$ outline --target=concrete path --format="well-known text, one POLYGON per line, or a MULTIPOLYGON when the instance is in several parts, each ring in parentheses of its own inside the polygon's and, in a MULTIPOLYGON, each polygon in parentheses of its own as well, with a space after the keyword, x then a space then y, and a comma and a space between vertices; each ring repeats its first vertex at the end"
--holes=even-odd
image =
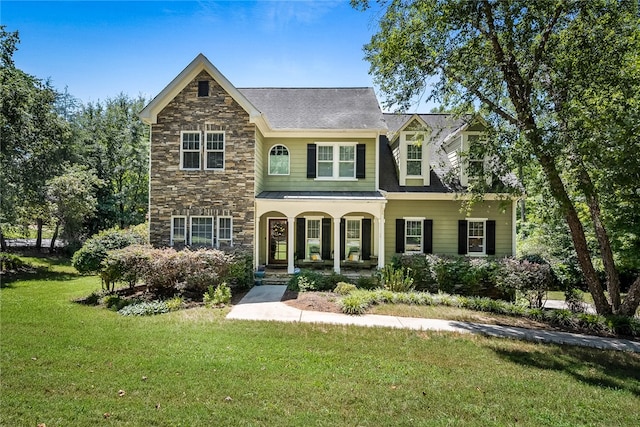
POLYGON ((253 287, 250 291, 227 315, 227 319, 315 323, 377 327, 403 328, 417 330, 428 330, 447 331, 461 333, 472 333, 496 337, 500 337, 538 342, 573 345, 623 351, 640 352, 640 342, 622 339, 597 337, 589 335, 543 330, 445 320, 376 315, 369 315, 356 316, 334 313, 300 310, 281 302, 287 285, 266 285, 253 287))

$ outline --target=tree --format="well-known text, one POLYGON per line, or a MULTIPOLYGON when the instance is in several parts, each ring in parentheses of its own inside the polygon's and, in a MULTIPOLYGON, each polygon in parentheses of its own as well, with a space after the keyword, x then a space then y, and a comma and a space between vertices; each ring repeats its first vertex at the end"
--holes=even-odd
POLYGON ((45 181, 60 173, 69 154, 68 137, 68 126, 55 110, 56 91, 49 84, 25 73, 15 67, 12 57, 19 41, 18 32, 10 33, 5 31, 5 27, 0 27, 0 98, 2 102, 0 108, 0 186, 2 190, 2 196, 0 200, 0 239, 5 247, 2 231, 4 225, 17 223, 19 214, 38 224, 37 248, 41 241, 42 224, 48 219, 47 206, 45 199, 45 181))
POLYGON ((90 103, 82 107, 79 113, 72 118, 73 137, 78 157, 77 161, 96 171, 97 176, 106 184, 98 190, 97 197, 98 201, 97 215, 91 226, 92 232, 115 226, 122 228, 145 222, 148 205, 148 164, 149 142, 148 128, 139 119, 137 113, 146 105, 143 97, 133 99, 122 93, 116 97, 105 102, 90 103))
MULTIPOLYGON (((640 276, 635 280, 623 302, 621 298, 614 249, 625 245, 617 241, 623 236, 632 247, 638 244, 637 239, 617 226, 605 212, 617 203, 633 203, 638 197, 627 198, 638 184, 629 181, 638 174, 637 160, 632 161, 635 171, 613 172, 625 168, 624 152, 638 152, 638 103, 640 99, 640 30, 637 1, 599 1, 457 0, 412 1, 392 0, 380 20, 380 30, 364 48, 376 82, 387 96, 387 105, 405 109, 430 81, 436 82, 428 97, 467 111, 479 104, 498 129, 513 136, 510 141, 503 139, 515 164, 532 160, 541 168, 547 189, 555 201, 557 211, 567 224, 581 271, 599 313, 634 314, 640 302, 640 276), (608 300, 593 262, 597 256, 606 274, 608 300), (586 226, 593 228, 596 239, 595 251, 591 251, 587 239, 586 226), (613 184, 603 183, 606 176, 617 181, 613 184), (583 205, 587 213, 586 217, 580 217, 583 205)), ((370 4, 365 0, 352 0, 355 6, 366 9, 370 4)), ((638 212, 637 204, 628 210, 638 212)))
POLYGON ((54 249, 60 226, 62 226, 62 236, 72 248, 79 246, 84 224, 87 218, 95 213, 97 202, 95 195, 96 190, 102 183, 93 172, 80 165, 76 165, 67 169, 64 174, 53 178, 46 183, 46 197, 50 207, 50 211, 55 221, 55 230, 51 242, 51 250, 54 249))

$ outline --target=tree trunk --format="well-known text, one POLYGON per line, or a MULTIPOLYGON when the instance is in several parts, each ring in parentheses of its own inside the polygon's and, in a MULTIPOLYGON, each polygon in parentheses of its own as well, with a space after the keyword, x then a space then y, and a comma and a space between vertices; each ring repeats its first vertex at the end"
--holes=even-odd
POLYGON ((55 250, 55 245, 58 235, 59 231, 59 227, 60 223, 58 222, 56 222, 56 223, 53 235, 52 236, 50 244, 50 253, 53 253, 55 250))
POLYGON ((7 250, 7 246, 6 241, 3 233, 1 229, 0 232, 0 248, 2 251, 6 251, 7 250))
POLYGON ((619 313, 620 314, 631 317, 634 316, 637 310, 640 305, 640 276, 638 276, 631 286, 620 308, 619 313))
POLYGON ((42 235, 43 221, 40 217, 36 219, 37 229, 37 235, 36 240, 35 247, 37 251, 40 251, 42 246, 42 235))

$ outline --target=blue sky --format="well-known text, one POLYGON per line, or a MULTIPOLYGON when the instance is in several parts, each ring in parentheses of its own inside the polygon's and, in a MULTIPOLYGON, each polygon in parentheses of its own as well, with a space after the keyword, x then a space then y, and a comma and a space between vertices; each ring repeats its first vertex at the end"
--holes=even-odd
POLYGON ((134 96, 141 94, 148 99, 158 94, 198 53, 203 53, 236 87, 333 87, 374 86, 362 48, 376 30, 375 11, 360 12, 352 9, 347 1, 226 1, 222 2, 192 1, 155 2, 151 1, 110 2, 82 1, 59 2, 9 1, 3 0, 0 5, 0 20, 9 32, 19 30, 21 42, 14 58, 17 67, 41 79, 50 79, 53 85, 61 90, 67 87, 70 93, 84 102, 103 100, 122 92, 134 96))

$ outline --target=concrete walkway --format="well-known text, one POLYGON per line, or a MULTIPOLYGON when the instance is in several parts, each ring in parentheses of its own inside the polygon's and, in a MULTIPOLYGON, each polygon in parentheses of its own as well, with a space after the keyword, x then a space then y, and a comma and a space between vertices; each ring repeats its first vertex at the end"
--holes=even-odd
POLYGON ((286 289, 286 285, 266 285, 253 287, 250 291, 227 315, 227 319, 289 322, 322 323, 341 325, 354 325, 359 326, 401 328, 417 330, 430 330, 477 334, 538 342, 573 345, 623 351, 640 352, 640 342, 622 339, 606 338, 581 334, 543 330, 434 319, 429 319, 376 315, 368 315, 356 316, 334 313, 300 310, 281 302, 283 296, 286 289))

